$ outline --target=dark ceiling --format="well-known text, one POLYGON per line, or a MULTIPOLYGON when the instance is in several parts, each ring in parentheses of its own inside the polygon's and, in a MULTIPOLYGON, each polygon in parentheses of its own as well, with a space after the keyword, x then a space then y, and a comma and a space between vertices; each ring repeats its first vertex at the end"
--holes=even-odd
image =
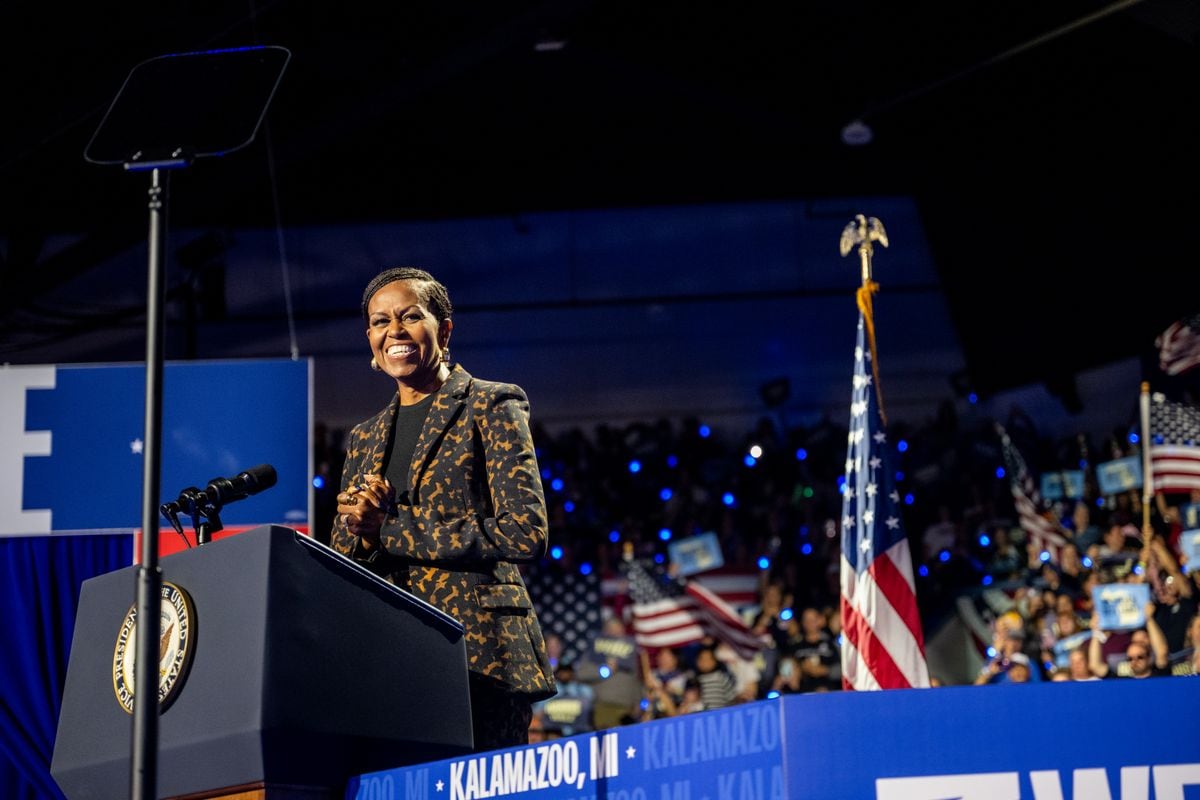
POLYGON ((144 180, 84 163, 81 153, 125 75, 136 63, 156 55, 259 43, 284 45, 294 54, 264 128, 250 150, 178 174, 172 207, 173 224, 187 226, 274 226, 269 144, 283 225, 300 225, 517 213, 535 210, 897 194, 916 198, 973 383, 985 392, 1042 380, 1063 390, 1077 371, 1143 352, 1163 326, 1196 308, 1199 283, 1192 251, 1197 215, 1197 5, 1187 2, 1044 2, 907 4, 836 2, 712 5, 689 2, 402 3, 208 2, 60 5, 7 2, 0 13, 0 103, 0 336, 30 324, 45 292, 145 238, 144 180), (875 132, 872 144, 849 148, 839 139, 843 126, 858 117, 875 132), (48 246, 60 233, 79 236, 66 248, 48 246))

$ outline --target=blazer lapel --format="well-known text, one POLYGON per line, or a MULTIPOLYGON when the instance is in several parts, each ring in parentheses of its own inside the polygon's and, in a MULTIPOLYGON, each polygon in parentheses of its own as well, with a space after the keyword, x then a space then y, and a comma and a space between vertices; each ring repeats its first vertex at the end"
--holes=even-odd
POLYGON ((435 446, 458 417, 468 398, 472 377, 460 366, 456 365, 447 380, 435 395, 420 436, 415 446, 410 469, 410 496, 414 504, 418 502, 420 485, 423 469, 435 446))

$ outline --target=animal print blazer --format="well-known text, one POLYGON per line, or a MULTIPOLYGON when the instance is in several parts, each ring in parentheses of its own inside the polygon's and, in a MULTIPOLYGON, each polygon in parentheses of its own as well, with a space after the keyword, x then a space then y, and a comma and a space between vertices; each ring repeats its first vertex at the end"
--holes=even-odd
MULTIPOLYGON (((394 487, 399 498, 406 489, 410 505, 399 505, 381 527, 381 547, 366 554, 338 516, 331 537, 333 547, 460 621, 464 626, 469 670, 499 690, 530 695, 532 701, 552 696, 556 689, 541 630, 517 564, 538 560, 546 549, 548 516, 528 420, 529 408, 526 394, 516 385, 477 380, 457 365, 434 399, 412 456, 409 487, 394 487)), ((367 475, 382 475, 398 403, 395 395, 387 408, 350 431, 341 489, 363 482, 367 475)))

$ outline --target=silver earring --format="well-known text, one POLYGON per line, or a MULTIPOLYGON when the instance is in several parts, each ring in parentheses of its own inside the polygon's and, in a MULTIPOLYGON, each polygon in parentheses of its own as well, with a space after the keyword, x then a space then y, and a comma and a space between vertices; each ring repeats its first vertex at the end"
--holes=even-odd
POLYGON ((370 362, 370 366, 372 370, 377 371, 381 371, 381 368, 375 358, 373 357, 370 362))

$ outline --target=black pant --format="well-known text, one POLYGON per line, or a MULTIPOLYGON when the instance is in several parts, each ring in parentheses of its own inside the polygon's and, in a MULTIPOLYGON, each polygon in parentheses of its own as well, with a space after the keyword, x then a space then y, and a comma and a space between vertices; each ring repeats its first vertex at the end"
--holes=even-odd
POLYGON ((531 701, 528 695, 511 693, 500 689, 471 673, 470 678, 470 688, 474 745, 477 752, 499 749, 528 743, 528 731, 532 717, 531 701))

